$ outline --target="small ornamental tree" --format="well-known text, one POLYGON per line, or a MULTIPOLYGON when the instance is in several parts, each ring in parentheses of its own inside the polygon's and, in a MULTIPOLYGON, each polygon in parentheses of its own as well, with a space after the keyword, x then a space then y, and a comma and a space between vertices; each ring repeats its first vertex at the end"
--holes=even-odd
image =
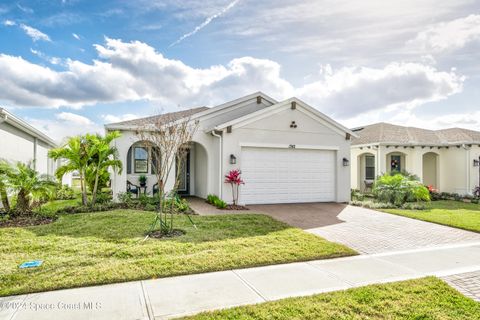
POLYGON ((142 125, 142 128, 137 131, 137 135, 149 152, 148 158, 155 174, 158 188, 157 199, 158 200, 157 213, 149 231, 152 232, 159 227, 161 234, 165 235, 170 234, 173 230, 173 209, 174 201, 170 201, 170 207, 166 206, 167 203, 165 186, 164 182, 168 181, 171 174, 176 171, 174 178, 174 184, 168 195, 172 198, 177 197, 177 191, 180 181, 180 168, 185 165, 188 153, 191 147, 191 142, 199 124, 190 117, 194 114, 190 111, 184 111, 181 118, 176 114, 169 114, 158 117, 142 125))
POLYGON ((227 183, 231 185, 232 191, 233 204, 234 206, 238 205, 239 189, 240 185, 245 184, 241 177, 241 171, 238 169, 234 169, 229 172, 225 177, 225 183, 227 183))

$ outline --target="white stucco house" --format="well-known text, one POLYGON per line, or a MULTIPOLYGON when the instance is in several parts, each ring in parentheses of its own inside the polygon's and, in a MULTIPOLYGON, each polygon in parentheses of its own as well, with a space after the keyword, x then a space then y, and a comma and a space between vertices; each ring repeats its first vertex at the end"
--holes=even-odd
POLYGON ((479 173, 478 162, 480 155, 480 132, 459 128, 453 128, 441 130, 430 130, 394 125, 386 123, 379 123, 353 129, 358 137, 352 138, 351 155, 351 178, 352 188, 363 190, 370 187, 378 175, 394 170, 407 171, 418 176, 425 185, 430 185, 442 192, 464 194, 471 194, 474 188, 479 182, 479 173))
MULTIPOLYGON (((182 181, 180 191, 184 194, 204 198, 209 194, 215 194, 230 203, 232 199, 230 187, 224 183, 224 176, 229 170, 239 168, 246 183, 241 189, 239 202, 243 204, 311 202, 348 202, 350 197, 350 138, 356 134, 295 97, 280 102, 260 92, 259 92, 210 108, 203 107, 174 113, 176 119, 189 114, 190 120, 198 122, 198 128, 193 138, 193 146, 190 151, 186 167, 181 170, 182 181)), ((139 176, 145 174, 147 178, 147 193, 153 193, 153 185, 156 181, 147 158, 148 154, 136 132, 142 129, 142 125, 155 117, 146 118, 105 125, 106 130, 120 130, 123 136, 115 141, 125 168, 121 174, 114 174, 112 178, 112 187, 114 195, 126 191, 128 181, 137 185, 139 176)), ((164 183, 167 190, 173 186, 173 173, 168 181, 164 183)))
POLYGON ((30 163, 39 173, 44 174, 53 175, 57 166, 54 161, 48 157, 48 151, 53 148, 57 147, 56 142, 40 131, 21 119, 4 109, 0 107, 0 159, 4 159, 13 163, 16 162, 30 163))

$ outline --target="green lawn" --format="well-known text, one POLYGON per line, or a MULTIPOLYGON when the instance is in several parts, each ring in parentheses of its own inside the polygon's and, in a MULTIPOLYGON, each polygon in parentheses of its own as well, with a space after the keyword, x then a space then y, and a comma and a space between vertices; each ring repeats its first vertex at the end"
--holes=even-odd
POLYGON ((404 216, 416 219, 427 221, 477 232, 480 232, 480 204, 465 203, 457 201, 447 200, 443 200, 441 201, 432 201, 428 206, 428 210, 414 210, 392 209, 381 209, 380 211, 404 216))
POLYGON ((68 200, 56 200, 50 201, 42 205, 41 208, 37 210, 37 211, 45 213, 54 213, 61 209, 68 207, 75 206, 79 205, 81 202, 81 197, 79 197, 74 199, 68 200))
POLYGON ((168 240, 150 239, 143 242, 145 232, 151 223, 154 216, 152 212, 125 210, 109 211, 111 212, 63 215, 52 224, 25 228, 0 228, 0 238, 2 242, 0 249, 0 296, 82 286, 170 276, 289 262, 353 255, 354 251, 346 247, 323 239, 277 221, 267 216, 254 214, 243 214, 208 216, 192 216, 198 229, 195 229, 185 215, 175 216, 175 227, 187 231, 184 236, 168 240), (18 269, 20 263, 34 259, 44 260, 44 265, 37 269, 18 269))
POLYGON ((185 318, 198 320, 211 319, 274 319, 278 320, 303 319, 444 319, 479 319, 480 311, 480 304, 470 299, 465 297, 442 281, 433 277, 421 279, 399 282, 395 283, 369 286, 330 293, 321 294, 308 297, 292 298, 249 306, 245 306, 213 312, 208 312, 185 318))

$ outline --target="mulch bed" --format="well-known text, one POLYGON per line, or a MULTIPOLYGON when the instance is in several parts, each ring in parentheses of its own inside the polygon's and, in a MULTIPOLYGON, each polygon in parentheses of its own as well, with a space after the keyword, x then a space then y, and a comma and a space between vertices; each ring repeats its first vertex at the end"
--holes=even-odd
POLYGON ((161 239, 166 238, 172 238, 181 236, 185 234, 186 232, 182 230, 178 229, 173 229, 171 232, 167 233, 162 232, 161 230, 157 230, 149 233, 148 236, 151 238, 161 239))
POLYGON ((248 210, 250 209, 244 206, 238 205, 226 205, 228 206, 224 209, 222 210, 248 210))
POLYGON ((8 219, 0 219, 0 228, 13 227, 26 227, 30 226, 43 225, 51 223, 57 219, 53 218, 48 218, 42 217, 30 216, 26 215, 28 216, 18 216, 12 217, 8 219))

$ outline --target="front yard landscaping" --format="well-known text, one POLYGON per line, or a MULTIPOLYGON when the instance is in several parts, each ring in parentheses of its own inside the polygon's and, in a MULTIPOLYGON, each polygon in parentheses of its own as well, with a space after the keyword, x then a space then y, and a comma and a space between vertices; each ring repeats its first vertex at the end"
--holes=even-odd
POLYGON ((197 229, 190 222, 186 215, 173 215, 175 227, 186 231, 185 235, 169 239, 148 239, 143 241, 146 233, 156 213, 136 210, 117 210, 95 213, 63 214, 52 224, 21 228, 0 228, 0 238, 2 242, 0 249, 0 296, 2 296, 58 289, 196 273, 290 262, 346 256, 357 254, 352 250, 339 244, 333 243, 290 226, 263 215, 249 214, 206 216, 192 216, 197 229), (30 260, 44 260, 43 265, 39 268, 19 269, 19 264, 30 260))
POLYGON ((321 294, 307 297, 291 298, 249 306, 245 306, 213 312, 208 312, 185 318, 198 320, 202 319, 275 319, 279 320, 286 319, 404 319, 477 319, 480 312, 480 304, 470 299, 465 297, 442 281, 436 278, 429 277, 421 279, 388 284, 374 285, 337 292, 321 294))
POLYGON ((423 210, 388 209, 380 209, 380 211, 399 215, 421 220, 440 224, 476 232, 480 232, 480 204, 471 203, 467 203, 459 201, 447 200, 441 200, 437 201, 433 201, 427 204, 427 209, 423 210))

